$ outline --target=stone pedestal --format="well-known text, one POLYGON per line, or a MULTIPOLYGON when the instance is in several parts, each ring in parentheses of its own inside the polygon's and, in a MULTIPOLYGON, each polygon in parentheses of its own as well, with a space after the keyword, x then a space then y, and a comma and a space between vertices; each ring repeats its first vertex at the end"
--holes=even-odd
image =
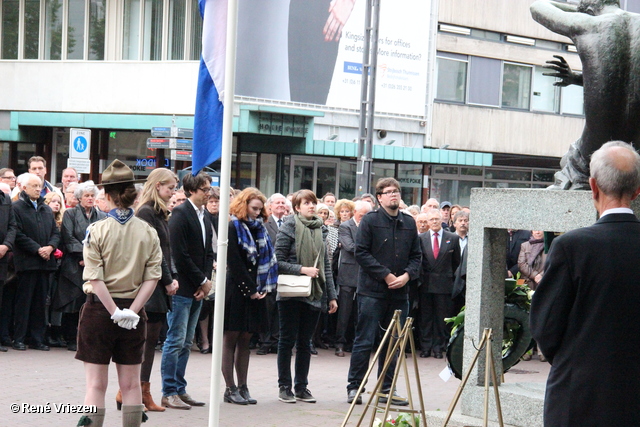
MULTIPOLYGON (((484 328, 493 328, 495 338, 503 336, 504 279, 506 275, 505 253, 508 234, 506 229, 538 230, 564 232, 593 224, 598 217, 589 191, 551 191, 540 189, 494 189, 478 188, 471 191, 471 212, 467 280, 463 370, 466 374, 475 354, 475 347, 480 341, 484 328)), ((542 426, 544 388, 539 384, 518 383, 501 385, 500 392, 504 423, 519 426, 542 426)), ((463 416, 483 417, 485 357, 484 351, 473 370, 462 397, 461 408, 463 416)), ((492 342, 498 377, 502 374, 501 353, 501 339, 497 338, 492 342)), ((496 422, 495 403, 491 391, 490 419, 496 422)))

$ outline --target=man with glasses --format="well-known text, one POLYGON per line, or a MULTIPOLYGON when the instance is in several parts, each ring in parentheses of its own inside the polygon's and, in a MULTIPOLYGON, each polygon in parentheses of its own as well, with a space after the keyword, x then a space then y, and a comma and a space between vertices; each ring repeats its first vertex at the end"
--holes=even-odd
POLYGON ((9 168, 4 168, 0 169, 0 180, 4 183, 8 184, 11 190, 12 190, 12 192, 16 185, 16 177, 13 170, 9 168))
MULTIPOLYGON (((398 210, 401 197, 400 184, 394 178, 381 178, 376 185, 376 194, 380 208, 370 212, 363 217, 357 230, 355 257, 360 267, 357 289, 358 299, 358 318, 348 377, 348 402, 352 403, 367 371, 371 352, 375 350, 375 343, 381 327, 388 326, 396 310, 402 310, 401 323, 405 321, 409 308, 407 283, 419 277, 421 257, 421 250, 415 221, 411 216, 398 210)), ((392 397, 392 404, 407 406, 408 401, 390 389, 397 358, 396 354, 386 373, 381 391, 392 397)), ((383 349, 378 360, 378 376, 381 375, 387 351, 383 349)), ((388 399, 384 397, 378 402, 385 403, 388 399)), ((362 400, 359 395, 356 402, 360 404, 362 400)))
POLYGON ((204 406, 204 402, 195 401, 186 391, 187 382, 184 377, 203 300, 208 294, 212 286, 210 278, 213 270, 214 253, 212 246, 212 228, 209 216, 205 214, 205 207, 211 191, 211 177, 205 173, 201 172, 195 176, 188 174, 183 179, 184 194, 188 197, 187 201, 173 209, 169 222, 170 240, 173 259, 178 275, 179 290, 172 298, 172 310, 167 314, 168 328, 166 339, 164 343, 161 367, 163 394, 161 402, 163 406, 176 409, 189 409, 193 406, 204 406))

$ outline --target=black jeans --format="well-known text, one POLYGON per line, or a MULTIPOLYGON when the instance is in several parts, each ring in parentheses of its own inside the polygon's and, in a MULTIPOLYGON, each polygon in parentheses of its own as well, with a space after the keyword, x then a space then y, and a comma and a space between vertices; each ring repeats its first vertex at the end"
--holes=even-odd
POLYGON ((34 345, 43 343, 47 324, 45 315, 47 294, 51 273, 50 271, 35 270, 33 271, 25 271, 18 274, 18 278, 19 282, 16 294, 14 319, 15 323, 15 333, 14 338, 15 342, 24 342, 28 332, 34 345))
MULTIPOLYGON (((351 356, 347 390, 357 389, 365 379, 364 377, 368 368, 371 352, 376 350, 375 345, 377 336, 384 332, 382 328, 387 329, 396 309, 401 311, 401 326, 403 326, 408 312, 408 300, 402 300, 380 299, 362 295, 358 295, 358 321, 356 329, 356 335, 351 356)), ((382 388, 384 390, 390 389, 397 360, 396 354, 386 373, 382 388)), ((378 377, 382 372, 387 351, 386 345, 378 357, 378 377)))
POLYGON ((351 287, 341 286, 338 299, 337 328, 336 333, 336 343, 344 345, 348 343, 347 336, 355 323, 357 319, 357 306, 356 287, 351 287))
POLYGON ((277 303, 278 307, 280 326, 277 361, 278 367, 278 385, 292 387, 291 368, 291 359, 293 346, 296 345, 295 373, 294 388, 297 392, 303 390, 308 386, 308 375, 311 357, 310 348, 310 342, 319 319, 320 312, 307 303, 300 300, 284 300, 277 303))

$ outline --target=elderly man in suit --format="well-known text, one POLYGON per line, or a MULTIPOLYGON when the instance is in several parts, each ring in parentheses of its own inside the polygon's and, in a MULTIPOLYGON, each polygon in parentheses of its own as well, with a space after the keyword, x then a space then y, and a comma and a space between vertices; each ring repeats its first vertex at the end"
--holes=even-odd
POLYGON ((183 186, 187 201, 173 209, 169 222, 170 239, 173 261, 177 270, 179 286, 177 293, 172 296, 172 310, 167 314, 168 329, 162 355, 161 370, 163 391, 162 406, 177 409, 189 409, 193 406, 204 406, 203 402, 195 401, 186 391, 187 382, 184 377, 203 300, 208 294, 212 286, 211 279, 214 257, 212 242, 213 233, 209 216, 205 214, 205 206, 209 198, 212 178, 201 171, 196 177, 188 173, 183 179, 183 186))
MULTIPOLYGON (((3 289, 7 274, 9 254, 13 249, 16 233, 16 224, 11 204, 10 195, 2 191, 0 194, 0 307, 2 307, 2 301, 3 289)), ((0 352, 7 352, 7 347, 0 345, 0 352)))
POLYGON ((629 206, 640 192, 640 157, 631 145, 618 141, 605 144, 591 156, 589 182, 595 207, 601 218, 593 225, 571 231, 554 239, 547 257, 545 273, 533 297, 530 315, 532 332, 539 348, 552 365, 547 382, 544 412, 544 426, 568 426, 605 425, 640 426, 640 359, 637 354, 640 347, 640 323, 636 320, 640 312, 640 293, 637 288, 640 277, 640 223, 629 206))
MULTIPOLYGON (((256 352, 257 355, 265 355, 269 353, 277 353, 279 330, 278 308, 276 302, 276 291, 274 290, 266 295, 265 299, 267 307, 268 319, 268 328, 266 332, 260 334, 260 347, 256 352)), ((280 227, 283 223, 287 212, 286 197, 279 193, 275 193, 268 198, 266 205, 271 213, 266 223, 264 225, 275 248, 276 238, 280 227)))
POLYGON ((419 292, 420 318, 420 334, 421 352, 420 357, 430 357, 432 351, 435 358, 443 358, 443 353, 446 349, 449 331, 444 318, 454 316, 454 306, 452 297, 454 274, 460 263, 460 254, 459 237, 454 233, 442 229, 442 215, 440 210, 434 209, 427 212, 430 230, 420 235, 420 242, 422 250, 422 265, 421 284, 419 292))
POLYGON ((359 224, 363 216, 367 214, 372 208, 370 203, 362 200, 355 201, 354 216, 349 220, 340 224, 339 231, 339 242, 341 246, 337 283, 339 285, 338 306, 339 307, 338 314, 336 332, 336 344, 335 355, 339 357, 344 357, 344 349, 347 344, 347 335, 351 325, 357 317, 356 294, 356 290, 358 281, 359 267, 355 257, 356 245, 356 236, 359 224))

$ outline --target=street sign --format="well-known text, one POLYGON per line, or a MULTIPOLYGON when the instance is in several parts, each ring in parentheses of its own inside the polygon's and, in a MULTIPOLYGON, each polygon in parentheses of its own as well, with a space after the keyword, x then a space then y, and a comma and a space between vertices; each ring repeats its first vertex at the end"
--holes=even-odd
POLYGON ((192 161, 192 152, 190 151, 184 151, 172 150, 171 153, 171 160, 190 161, 192 161))
POLYGON ((171 127, 152 127, 151 132, 151 136, 155 138, 168 138, 172 136, 171 133, 171 127))
POLYGON ((79 173, 83 174, 87 174, 91 173, 91 160, 87 159, 69 158, 67 160, 67 168, 73 168, 79 173))
POLYGON ((165 127, 152 127, 151 132, 151 136, 154 138, 180 138, 193 139, 193 129, 189 128, 165 127))
POLYGON ((147 141, 147 148, 154 149, 161 149, 159 148, 166 149, 171 148, 171 139, 169 138, 148 138, 147 141))
POLYGON ((70 128, 70 136, 69 157, 79 159, 90 159, 90 153, 91 129, 82 129, 70 128))
POLYGON ((188 150, 192 150, 192 140, 187 139, 167 138, 147 138, 147 148, 152 149, 169 149, 188 150))
POLYGON ((193 129, 187 128, 178 128, 177 131, 177 135, 175 135, 179 138, 184 138, 193 139, 193 129))

